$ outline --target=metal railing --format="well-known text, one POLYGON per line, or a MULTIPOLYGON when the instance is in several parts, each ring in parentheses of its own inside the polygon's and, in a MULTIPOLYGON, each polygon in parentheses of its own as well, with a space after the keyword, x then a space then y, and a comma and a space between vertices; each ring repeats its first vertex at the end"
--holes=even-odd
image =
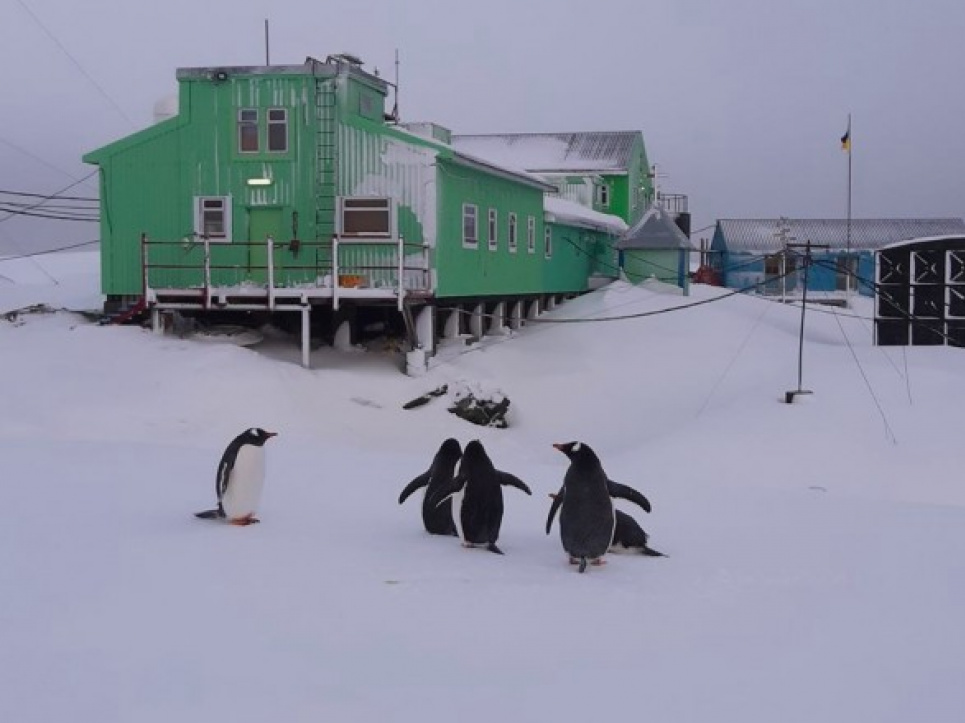
POLYGON ((336 309, 341 298, 383 298, 387 295, 395 296, 400 310, 406 294, 431 291, 429 246, 425 243, 406 243, 402 237, 385 239, 334 238, 330 241, 301 241, 277 242, 270 235, 263 241, 213 241, 209 239, 173 241, 154 241, 141 234, 142 291, 145 299, 157 304, 157 292, 174 295, 179 291, 200 291, 202 308, 211 309, 215 295, 225 296, 228 290, 264 288, 267 309, 275 309, 276 298, 295 296, 331 298, 336 309), (287 256, 275 258, 280 252, 287 256))

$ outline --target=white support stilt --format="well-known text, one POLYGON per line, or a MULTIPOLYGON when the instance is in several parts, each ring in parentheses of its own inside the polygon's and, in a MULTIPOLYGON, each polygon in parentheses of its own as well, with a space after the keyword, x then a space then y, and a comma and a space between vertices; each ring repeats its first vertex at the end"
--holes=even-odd
POLYGON ((333 343, 334 348, 345 351, 351 349, 351 321, 347 319, 340 323, 335 332, 333 343))
POLYGON ((494 335, 502 333, 505 325, 506 304, 503 300, 496 303, 489 321, 489 332, 494 335))
POLYGON ((163 334, 163 327, 161 323, 161 319, 160 310, 155 306, 151 308, 151 326, 154 333, 159 335, 163 334))
POLYGON ((426 304, 418 313, 415 320, 415 329, 418 344, 427 355, 431 355, 435 353, 435 307, 426 304))
POLYGON ((510 309, 509 320, 509 325, 512 330, 519 330, 523 324, 523 301, 519 300, 513 303, 510 309))
POLYGON ((484 332, 485 309, 484 305, 480 303, 475 306, 470 317, 470 333, 477 341, 482 339, 484 332))
POLYGON ((459 335, 460 325, 462 310, 459 305, 449 311, 444 322, 443 335, 444 339, 456 339, 459 335))
POLYGON ((310 316, 311 306, 304 297, 301 302, 301 340, 302 366, 307 369, 311 369, 310 358, 310 316))
POLYGON ((557 304, 556 295, 550 295, 547 299, 547 306, 546 304, 547 311, 551 311, 556 308, 557 304))
POLYGON ((528 308, 527 315, 527 319, 537 319, 541 312, 541 302, 540 298, 536 298, 531 300, 528 308))

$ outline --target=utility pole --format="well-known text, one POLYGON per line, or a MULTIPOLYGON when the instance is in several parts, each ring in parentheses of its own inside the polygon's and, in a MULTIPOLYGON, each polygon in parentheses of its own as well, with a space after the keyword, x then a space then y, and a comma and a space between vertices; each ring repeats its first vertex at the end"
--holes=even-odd
POLYGON ((801 316, 799 336, 798 371, 798 379, 797 390, 785 391, 785 402, 791 404, 794 400, 795 396, 814 393, 812 391, 803 389, 803 356, 805 317, 807 298, 807 292, 809 269, 812 262, 811 252, 812 248, 828 248, 828 244, 813 245, 809 240, 804 244, 789 243, 787 248, 804 248, 803 269, 803 282, 801 316))

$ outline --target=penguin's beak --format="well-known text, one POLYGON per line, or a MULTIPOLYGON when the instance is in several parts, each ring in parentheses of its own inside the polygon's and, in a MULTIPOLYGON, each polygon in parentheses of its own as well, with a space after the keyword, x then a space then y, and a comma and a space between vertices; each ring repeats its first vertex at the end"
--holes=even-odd
POLYGON ((266 435, 269 439, 273 437, 278 436, 278 433, 274 432, 267 432, 266 430, 266 435))
POLYGON ((551 446, 555 449, 565 454, 565 448, 564 450, 565 445, 561 443, 555 443, 551 446))

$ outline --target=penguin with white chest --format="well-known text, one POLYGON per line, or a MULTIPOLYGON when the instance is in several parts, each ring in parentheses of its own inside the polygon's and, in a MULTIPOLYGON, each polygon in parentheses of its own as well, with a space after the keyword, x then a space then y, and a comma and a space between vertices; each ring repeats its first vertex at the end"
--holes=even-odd
POLYGON ((616 517, 611 495, 610 483, 596 454, 588 445, 578 442, 552 445, 558 450, 565 454, 570 461, 561 490, 554 498, 545 529, 549 533, 553 518, 559 509, 561 542, 573 565, 579 563, 579 572, 584 572, 589 562, 595 565, 604 564, 603 558, 613 541, 616 524, 616 517))
POLYGON ((465 547, 483 546, 493 553, 503 554, 496 544, 499 535, 504 509, 502 486, 513 486, 531 496, 531 490, 524 482, 512 474, 496 469, 481 443, 476 439, 467 444, 460 462, 458 472, 448 488, 433 496, 432 503, 438 505, 451 498, 454 522, 465 547))
POLYGON ((450 489, 455 473, 455 469, 462 455, 462 448, 456 439, 448 438, 442 444, 434 457, 428 470, 414 479, 404 488, 399 497, 399 505, 403 504, 408 497, 420 488, 425 488, 422 506, 422 516, 426 531, 431 534, 455 536, 458 532, 453 520, 451 499, 447 499, 437 505, 434 501, 441 491, 450 489))
POLYGON ((250 428, 233 439, 226 448, 219 463, 216 476, 216 492, 218 505, 216 509, 196 513, 197 517, 204 519, 225 519, 232 524, 242 526, 260 522, 255 516, 261 497, 265 475, 265 461, 264 444, 278 434, 259 428, 250 428))

